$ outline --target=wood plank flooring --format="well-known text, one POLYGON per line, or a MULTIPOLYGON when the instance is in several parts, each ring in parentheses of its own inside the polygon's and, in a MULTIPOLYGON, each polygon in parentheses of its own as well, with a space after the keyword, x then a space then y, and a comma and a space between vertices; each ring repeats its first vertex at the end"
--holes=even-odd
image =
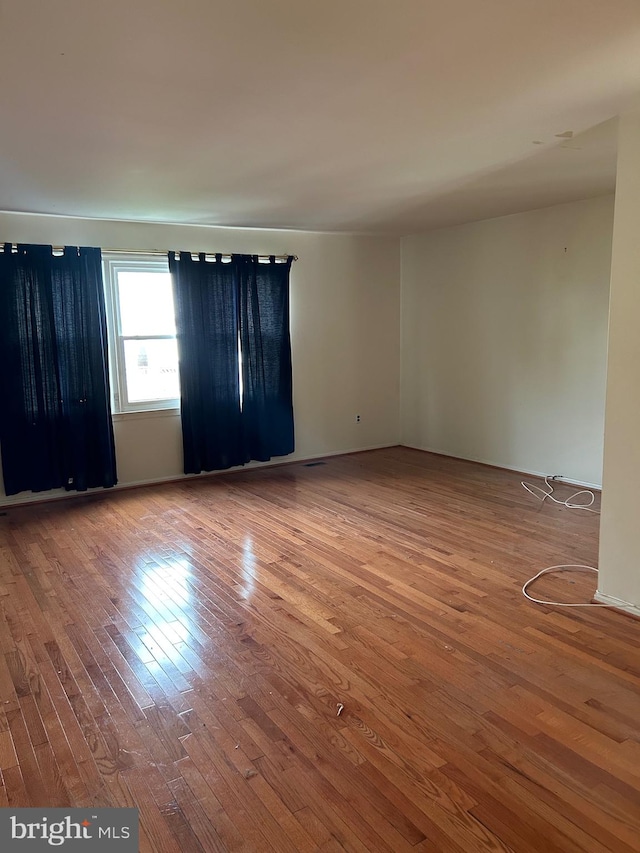
MULTIPOLYGON (((299 464, 7 510, 0 523, 0 806, 139 806, 142 851, 279 851, 470 853, 477 851, 632 853, 640 850, 640 623, 606 609, 563 609, 531 605, 521 594, 522 583, 545 565, 597 562, 598 516, 536 502, 521 489, 517 474, 401 448, 327 459, 324 465, 299 464)), ((589 601, 596 576, 565 575, 541 579, 534 591, 562 600, 589 601)))

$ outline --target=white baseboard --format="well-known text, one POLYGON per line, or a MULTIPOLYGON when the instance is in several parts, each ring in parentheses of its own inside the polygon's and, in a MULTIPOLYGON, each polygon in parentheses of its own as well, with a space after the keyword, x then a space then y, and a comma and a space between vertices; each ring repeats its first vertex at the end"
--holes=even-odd
POLYGON ((625 601, 601 592, 598 589, 593 596, 595 602, 607 605, 637 618, 640 618, 640 606, 635 605, 625 601))
POLYGON ((109 489, 97 488, 81 492, 76 491, 56 490, 0 498, 0 509, 35 503, 55 501, 125 490, 142 486, 175 482, 179 482, 261 468, 275 467, 368 451, 399 446, 395 444, 386 443, 377 445, 330 451, 308 455, 289 457, 281 457, 265 462, 250 462, 243 466, 238 466, 219 471, 205 472, 195 475, 176 474, 163 477, 121 482, 109 489))
MULTIPOLYGON (((184 481, 198 477, 214 476, 239 471, 267 467, 272 467, 309 461, 398 446, 402 446, 450 458, 462 459, 512 471, 522 474, 544 478, 545 473, 531 470, 527 471, 514 467, 479 458, 453 456, 449 453, 427 447, 398 443, 386 443, 362 447, 343 449, 292 457, 284 457, 266 462, 251 462, 244 466, 240 466, 220 471, 208 472, 197 475, 176 474, 165 477, 145 479, 118 483, 112 490, 117 491, 148 485, 184 481)), ((109 491, 100 488, 81 492, 69 492, 61 490, 51 493, 31 493, 8 498, 0 498, 0 508, 47 501, 66 499, 109 491)), ((560 478, 560 482, 601 491, 601 485, 575 480, 560 478)))
MULTIPOLYGON (((165 483, 179 482, 234 473, 261 468, 269 468, 286 466, 316 460, 393 447, 398 445, 392 444, 382 444, 371 446, 325 452, 302 456, 278 457, 265 462, 253 461, 241 466, 237 466, 226 469, 196 474, 179 474, 166 477, 140 480, 121 483, 113 487, 113 491, 134 488, 141 486, 165 483)), ((72 493, 72 496, 79 495, 88 493, 72 493)), ((106 491, 100 489, 96 491, 106 491)))
MULTIPOLYGON (((427 447, 402 443, 402 446, 404 446, 419 450, 454 459, 460 459, 490 466, 496 468, 507 470, 526 475, 543 478, 547 475, 552 475, 554 472, 542 472, 534 470, 528 470, 487 459, 468 456, 457 456, 445 451, 427 447)), ((603 485, 562 477, 558 477, 556 481, 564 483, 583 487, 598 491, 601 491, 603 485)))

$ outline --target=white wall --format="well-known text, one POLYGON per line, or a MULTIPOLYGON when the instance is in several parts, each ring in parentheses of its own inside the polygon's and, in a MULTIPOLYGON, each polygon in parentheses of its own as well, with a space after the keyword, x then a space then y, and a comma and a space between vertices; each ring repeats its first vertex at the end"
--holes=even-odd
POLYGON ((628 605, 636 615, 640 614, 640 272, 640 109, 621 116, 619 128, 618 166, 612 254, 610 323, 606 407, 604 469, 600 539, 598 598, 602 601, 628 605))
POLYGON ((557 473, 578 482, 601 484, 608 303, 613 206, 610 196, 470 224, 402 239, 402 320, 401 435, 403 444, 529 472, 557 473))
MULTIPOLYGON (((399 440, 399 373, 400 288, 399 239, 361 236, 104 221, 16 214, 0 214, 0 241, 84 245, 133 250, 176 250, 295 254, 300 258, 292 267, 291 284, 292 339, 296 452, 288 460, 397 444, 399 440)), ((180 476, 182 472, 180 424, 178 414, 116 415, 115 428, 119 481, 121 485, 180 476)), ((0 491, 0 504, 7 502, 0 491)))

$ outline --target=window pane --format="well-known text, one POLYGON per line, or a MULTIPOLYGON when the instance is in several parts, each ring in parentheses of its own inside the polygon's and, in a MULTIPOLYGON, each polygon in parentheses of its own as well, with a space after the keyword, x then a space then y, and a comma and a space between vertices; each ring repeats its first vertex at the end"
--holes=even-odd
POLYGON ((161 335, 176 335, 173 298, 170 273, 146 271, 118 271, 117 276, 121 329, 121 334, 128 336, 161 335))
POLYGON ((177 345, 175 339, 124 340, 124 344, 127 398, 130 403, 180 398, 179 385, 177 345))

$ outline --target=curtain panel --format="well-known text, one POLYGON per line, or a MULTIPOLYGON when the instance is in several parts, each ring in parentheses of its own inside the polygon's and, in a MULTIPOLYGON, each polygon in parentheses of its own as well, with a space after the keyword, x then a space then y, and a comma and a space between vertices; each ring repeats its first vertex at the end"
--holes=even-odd
POLYGON ((294 452, 291 351, 289 327, 289 277, 292 258, 278 264, 272 256, 268 264, 260 263, 257 256, 235 255, 227 262, 218 253, 211 262, 201 253, 195 261, 189 252, 170 252, 169 265, 173 280, 181 389, 181 410, 185 474, 224 469, 254 460, 262 461, 294 452))
POLYGON ((268 264, 258 262, 257 258, 240 256, 237 261, 240 302, 240 336, 242 359, 243 401, 243 438, 247 455, 254 460, 265 461, 274 456, 283 456, 293 452, 295 444, 292 393, 292 368, 290 332, 289 281, 292 258, 288 258, 286 263, 276 263, 273 256, 268 264))
POLYGON ((178 259, 173 251, 168 255, 174 290, 181 396, 181 412, 185 474, 224 469, 245 463, 241 431, 241 410, 238 339, 238 294, 235 278, 228 264, 223 264, 219 254, 215 263, 205 261, 204 254, 194 261, 189 253, 181 252, 178 259))
POLYGON ((107 352, 107 336, 100 249, 65 247, 63 255, 55 256, 51 246, 19 245, 16 253, 8 243, 0 255, 0 370, 0 442, 5 490, 7 495, 29 490, 37 492, 60 487, 81 491, 97 486, 110 487, 117 482, 113 431, 111 418, 107 352))

